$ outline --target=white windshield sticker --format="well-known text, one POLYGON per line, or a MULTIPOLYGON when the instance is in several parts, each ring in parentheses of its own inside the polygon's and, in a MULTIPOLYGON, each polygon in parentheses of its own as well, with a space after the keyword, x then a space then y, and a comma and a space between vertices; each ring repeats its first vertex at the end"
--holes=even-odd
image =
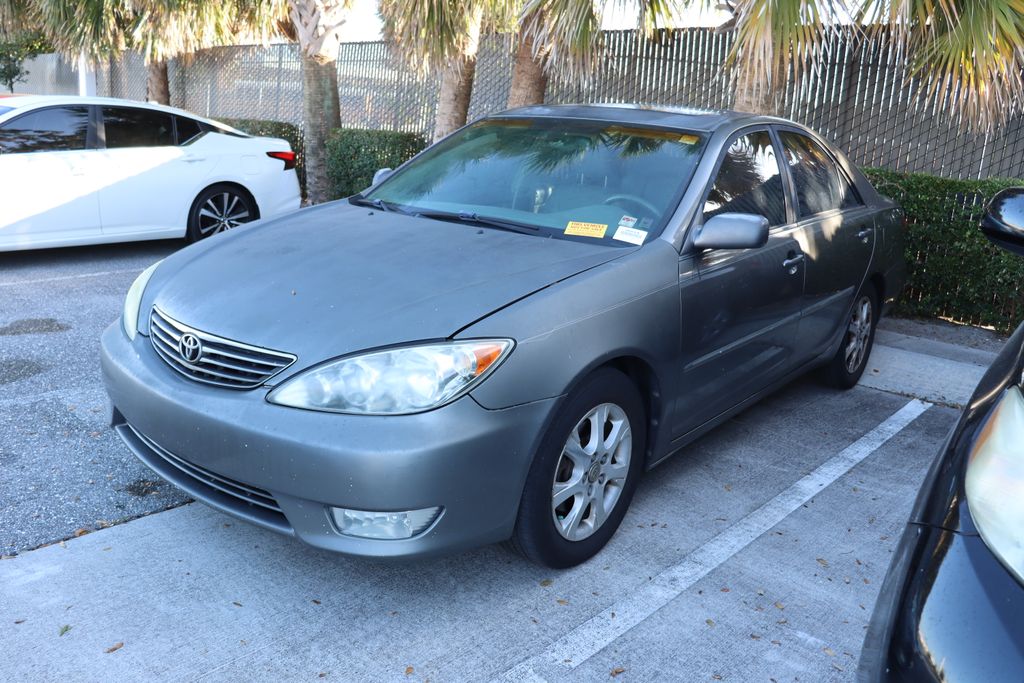
POLYGON ((634 227, 638 218, 627 215, 625 215, 619 220, 618 225, 621 227, 626 227, 630 228, 634 227))
POLYGON ((641 230, 634 228, 620 225, 613 236, 613 239, 626 242, 637 245, 642 245, 647 235, 647 231, 641 230))

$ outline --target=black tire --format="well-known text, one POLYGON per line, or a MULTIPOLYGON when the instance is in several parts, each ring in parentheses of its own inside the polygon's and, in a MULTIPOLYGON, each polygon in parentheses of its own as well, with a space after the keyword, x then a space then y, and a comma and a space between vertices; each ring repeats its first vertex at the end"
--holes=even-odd
POLYGON ((512 548, 534 562, 553 568, 564 568, 577 565, 591 558, 603 548, 621 523, 643 471, 646 446, 647 423, 642 399, 634 383, 625 374, 610 368, 602 368, 587 377, 570 393, 546 431, 527 477, 513 536, 510 542, 512 548), (557 476, 569 479, 580 476, 578 485, 584 489, 561 506, 569 505, 573 511, 581 508, 575 534, 588 527, 582 522, 604 517, 585 538, 571 540, 555 524, 561 524, 564 531, 569 512, 561 518, 553 499, 557 476), (563 454, 573 433, 581 444, 585 439, 596 448, 596 456, 589 456, 591 464, 588 468, 563 454), (590 442, 592 425, 600 418, 601 413, 595 413, 592 421, 582 422, 604 406, 608 415, 604 435, 598 442, 590 442), (619 416, 618 425, 623 425, 623 413, 629 426, 630 445, 626 443, 624 431, 618 440, 611 438, 617 427, 614 417, 619 416), (599 516, 594 507, 599 499, 589 497, 587 486, 611 509, 599 516), (620 485, 610 473, 626 473, 620 485), (608 442, 617 444, 613 453, 603 450, 608 442), (622 455, 629 450, 629 463, 622 462, 622 455), (563 475, 566 465, 572 470, 563 475))
POLYGON ((226 184, 217 184, 206 189, 195 199, 189 213, 186 237, 191 243, 252 221, 258 219, 258 209, 254 200, 250 194, 238 186, 226 184))
POLYGON ((870 356, 879 315, 879 305, 877 291, 871 283, 866 282, 856 297, 847 321, 847 328, 835 357, 822 370, 822 377, 827 384, 840 389, 849 389, 857 384, 865 369, 870 356), (863 316, 863 311, 867 311, 870 316, 866 329, 860 327, 859 331, 855 328, 858 324, 858 318, 863 316), (855 359, 850 359, 852 344, 859 338, 861 346, 855 359))

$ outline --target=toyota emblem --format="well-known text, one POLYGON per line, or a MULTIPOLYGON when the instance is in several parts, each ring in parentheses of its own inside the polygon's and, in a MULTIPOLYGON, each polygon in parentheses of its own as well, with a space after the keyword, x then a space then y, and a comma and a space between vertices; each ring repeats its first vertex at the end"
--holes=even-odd
POLYGON ((179 339, 178 344, 178 351, 183 360, 189 364, 193 364, 199 361, 202 355, 203 349, 201 340, 195 335, 191 333, 183 333, 179 339))

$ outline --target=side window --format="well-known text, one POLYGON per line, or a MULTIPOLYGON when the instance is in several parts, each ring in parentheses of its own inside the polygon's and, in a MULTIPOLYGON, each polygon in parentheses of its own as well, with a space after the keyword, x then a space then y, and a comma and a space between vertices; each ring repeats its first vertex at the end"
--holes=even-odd
POLYGON ((188 142, 197 136, 202 132, 199 122, 193 119, 177 116, 175 120, 177 135, 177 144, 181 145, 188 142))
POLYGON ((174 139, 171 115, 157 111, 124 107, 102 107, 105 132, 106 147, 110 149, 136 147, 174 146, 174 139))
POLYGON ((83 150, 86 148, 89 123, 89 112, 87 107, 81 106, 53 107, 26 114, 0 126, 0 152, 4 154, 55 151, 83 150))
POLYGON ((793 177, 797 198, 798 217, 804 218, 832 210, 857 206, 862 203, 855 189, 847 179, 839 170, 832 159, 823 148, 805 135, 783 130, 780 135, 783 145, 785 157, 793 177))
POLYGON ((767 131, 758 131, 739 138, 728 148, 704 207, 704 221, 720 213, 745 213, 763 215, 772 227, 786 223, 785 195, 779 168, 771 138, 767 131))

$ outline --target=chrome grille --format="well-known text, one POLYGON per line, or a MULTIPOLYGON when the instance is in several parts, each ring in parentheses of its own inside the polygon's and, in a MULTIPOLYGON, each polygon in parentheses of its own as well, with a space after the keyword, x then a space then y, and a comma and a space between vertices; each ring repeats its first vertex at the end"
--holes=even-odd
POLYGON ((194 380, 220 386, 238 389, 251 389, 261 385, 295 361, 295 355, 265 349, 230 340, 196 330, 173 319, 154 306, 150 318, 150 335, 153 346, 157 352, 173 369, 194 380), (183 354, 181 340, 184 334, 199 341, 197 358, 190 362, 183 354))

